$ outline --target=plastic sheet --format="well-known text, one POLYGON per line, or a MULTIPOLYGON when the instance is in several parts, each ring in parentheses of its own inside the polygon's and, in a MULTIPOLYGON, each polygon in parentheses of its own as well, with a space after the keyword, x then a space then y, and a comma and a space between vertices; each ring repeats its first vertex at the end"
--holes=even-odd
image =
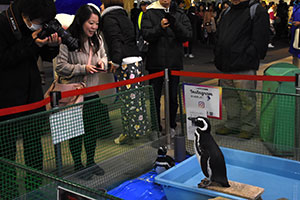
POLYGON ((127 181, 123 183, 117 187, 109 191, 108 194, 127 200, 167 200, 167 199, 164 193, 162 186, 159 185, 154 183, 154 178, 157 174, 156 172, 152 171, 148 172, 135 179, 127 181))

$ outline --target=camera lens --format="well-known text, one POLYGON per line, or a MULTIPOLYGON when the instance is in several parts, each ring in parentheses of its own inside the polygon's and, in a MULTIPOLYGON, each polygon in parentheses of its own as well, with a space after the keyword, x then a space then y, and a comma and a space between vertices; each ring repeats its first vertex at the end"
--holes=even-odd
POLYGON ((43 30, 39 33, 38 37, 42 39, 46 38, 47 37, 56 32, 58 33, 58 36, 62 38, 62 43, 66 45, 70 51, 73 51, 79 48, 79 46, 78 39, 72 37, 72 35, 64 29, 63 29, 61 25, 57 19, 54 19, 43 25, 43 30))

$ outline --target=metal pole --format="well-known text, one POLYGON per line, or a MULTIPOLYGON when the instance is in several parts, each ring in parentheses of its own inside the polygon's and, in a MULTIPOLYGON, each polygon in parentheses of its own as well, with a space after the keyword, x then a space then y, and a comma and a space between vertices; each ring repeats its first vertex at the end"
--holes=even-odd
POLYGON ((300 160, 300 75, 298 72, 296 75, 295 73, 296 79, 295 85, 296 89, 296 95, 297 93, 296 100, 296 104, 295 121, 295 137, 294 135, 295 143, 295 155, 297 160, 300 160))
POLYGON ((181 85, 180 86, 178 89, 179 99, 180 110, 181 128, 181 132, 180 130, 179 134, 175 135, 174 148, 174 154, 175 160, 176 162, 180 162, 184 160, 186 157, 185 137, 184 132, 184 120, 183 107, 182 103, 183 104, 181 96, 182 92, 181 85))
MULTIPOLYGON (((62 144, 58 143, 54 145, 55 151, 55 157, 57 169, 57 175, 60 177, 62 174, 62 162, 61 149, 61 145, 62 144)), ((52 109, 54 109, 58 108, 59 102, 59 101, 61 98, 61 92, 57 91, 53 91, 51 92, 50 93, 51 105, 52 109)))
POLYGON ((165 99, 164 97, 165 103, 165 128, 167 139, 167 145, 168 149, 171 149, 171 144, 170 127, 170 116, 169 95, 169 71, 167 67, 165 70, 165 99))

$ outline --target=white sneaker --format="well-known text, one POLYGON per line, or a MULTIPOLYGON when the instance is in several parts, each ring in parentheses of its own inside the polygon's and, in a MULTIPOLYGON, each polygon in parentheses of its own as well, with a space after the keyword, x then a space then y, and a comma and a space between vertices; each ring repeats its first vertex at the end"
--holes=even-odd
POLYGON ((174 138, 176 134, 176 130, 173 128, 170 129, 170 134, 171 138, 174 138))
POLYGON ((188 54, 184 54, 184 58, 185 56, 186 58, 190 55, 188 54))
POLYGON ((276 46, 273 46, 270 42, 268 45, 268 48, 274 48, 276 46))
POLYGON ((193 54, 189 54, 189 58, 194 58, 194 55, 193 54))

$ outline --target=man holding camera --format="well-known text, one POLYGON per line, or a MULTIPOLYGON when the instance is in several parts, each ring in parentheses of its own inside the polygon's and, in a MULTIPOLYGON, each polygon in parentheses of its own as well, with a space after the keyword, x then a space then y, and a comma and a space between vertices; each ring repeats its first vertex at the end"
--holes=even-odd
MULTIPOLYGON (((53 0, 18 0, 10 5, 8 9, 0 14, 0 97, 0 109, 28 104, 39 101, 43 99, 43 93, 40 75, 37 65, 37 59, 41 56, 43 60, 51 61, 58 53, 58 46, 61 42, 61 39, 56 32, 43 39, 39 39, 38 35, 42 30, 43 24, 53 19, 56 14, 56 8, 53 0)), ((25 132, 26 127, 17 127, 23 133, 18 132, 15 126, 6 127, 0 127, 1 132, 0 139, 1 144, 0 151, 0 157, 14 161, 16 158, 16 142, 19 134, 21 134, 23 139, 24 157, 26 165, 39 170, 43 169, 43 156, 41 140, 42 130, 46 123, 36 125, 31 122, 38 121, 41 123, 41 119, 26 118, 24 121, 24 126, 34 126, 25 132)), ((16 171, 7 171, 8 169, 0 162, 0 199, 11 199, 18 196, 16 181, 16 171)), ((34 189, 40 185, 42 181, 37 181, 35 177, 27 172, 26 181, 26 191, 34 189)), ((38 112, 45 110, 44 107, 33 110, 17 114, 4 116, 0 117, 0 122, 14 118, 38 112)))
MULTIPOLYGON (((170 70, 183 70, 183 47, 182 43, 189 40, 192 36, 192 29, 190 21, 182 9, 178 8, 177 3, 173 0, 160 0, 153 3, 147 7, 147 11, 144 13, 142 21, 142 34, 144 39, 149 43, 147 55, 146 70, 148 70, 150 74, 162 71, 166 68, 170 70)), ((177 92, 179 81, 179 76, 170 76, 169 84, 170 108, 170 118, 171 136, 175 136, 176 120, 176 116, 178 107, 177 96, 177 92)), ((160 101, 164 79, 164 77, 158 77, 160 78, 151 79, 150 82, 154 90, 156 108, 160 131, 162 130, 160 123, 160 101)))

